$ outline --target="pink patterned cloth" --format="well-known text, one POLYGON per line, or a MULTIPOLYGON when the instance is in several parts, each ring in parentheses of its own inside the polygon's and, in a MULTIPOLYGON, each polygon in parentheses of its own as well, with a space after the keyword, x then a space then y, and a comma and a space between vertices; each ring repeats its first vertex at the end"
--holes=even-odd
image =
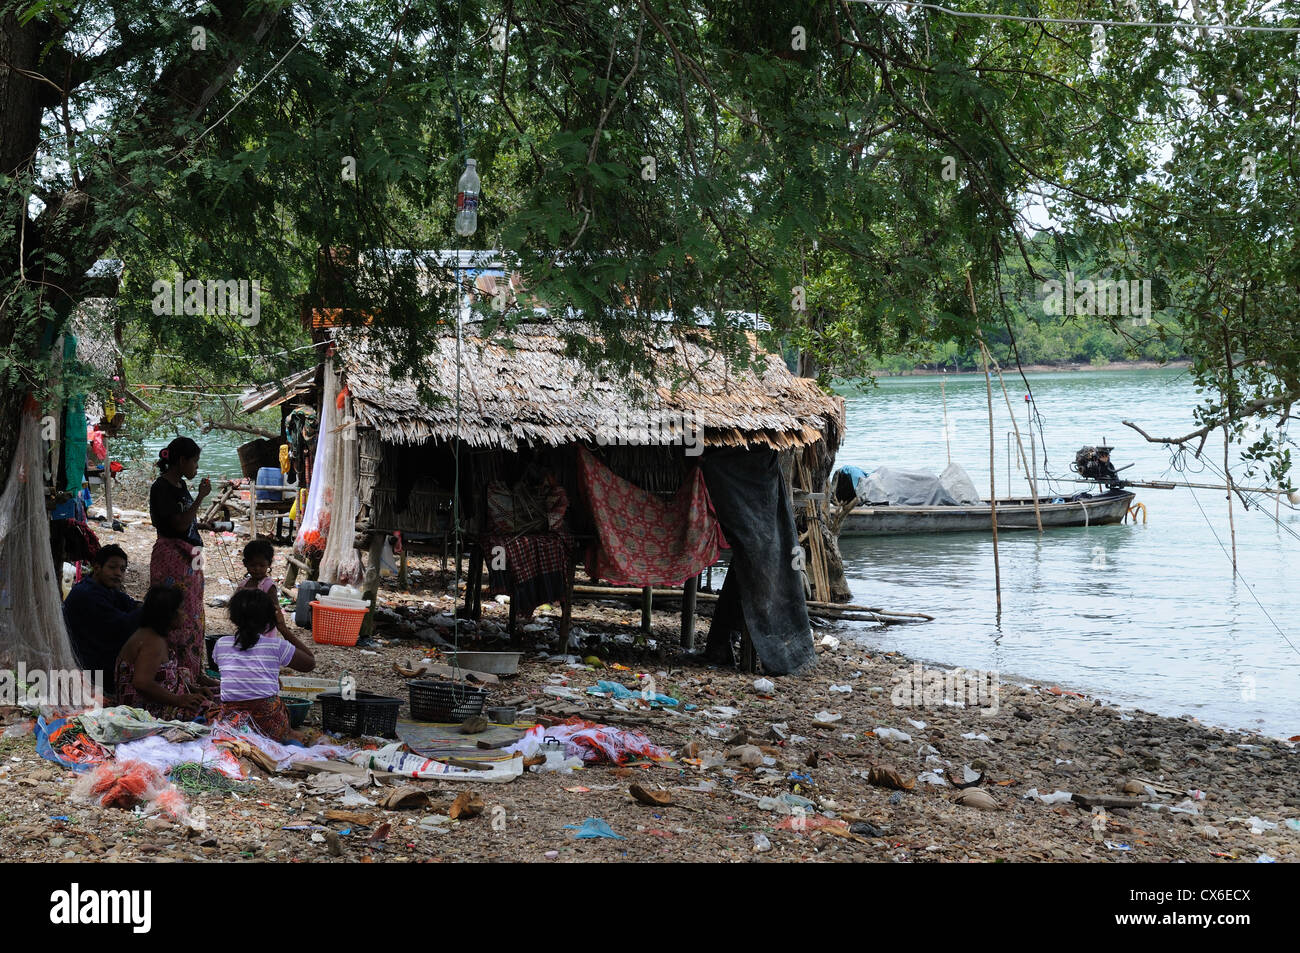
POLYGON ((717 561, 719 549, 728 547, 715 516, 700 467, 695 468, 671 501, 666 502, 614 474, 583 447, 579 453, 579 474, 597 529, 599 543, 593 546, 586 563, 590 576, 616 585, 649 586, 679 586, 717 561))

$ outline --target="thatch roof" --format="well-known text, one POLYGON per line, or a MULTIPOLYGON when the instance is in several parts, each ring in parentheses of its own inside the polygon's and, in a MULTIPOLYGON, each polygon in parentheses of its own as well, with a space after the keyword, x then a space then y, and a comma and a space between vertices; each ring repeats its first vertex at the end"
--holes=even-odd
MULTIPOLYGON (((370 337, 376 330, 338 332, 335 342, 359 427, 375 428, 384 441, 405 444, 459 438, 472 447, 514 450, 524 446, 556 446, 608 437, 610 426, 635 426, 680 419, 703 433, 704 446, 801 447, 825 438, 836 448, 844 429, 844 399, 823 393, 813 381, 792 375, 779 356, 771 355, 736 373, 710 345, 707 330, 667 336, 656 353, 658 384, 597 374, 565 354, 565 344, 550 325, 528 325, 509 333, 510 347, 466 333, 462 344, 461 411, 459 429, 454 401, 456 374, 455 339, 444 339, 424 361, 425 378, 438 401, 421 402, 414 380, 392 380, 370 337)), ((646 443, 675 442, 655 436, 646 443)))

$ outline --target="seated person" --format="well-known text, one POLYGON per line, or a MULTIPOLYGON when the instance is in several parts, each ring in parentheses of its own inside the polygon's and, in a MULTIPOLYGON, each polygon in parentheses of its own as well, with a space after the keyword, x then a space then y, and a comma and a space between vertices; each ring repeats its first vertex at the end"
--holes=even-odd
POLYGON ((282 609, 279 604, 279 593, 274 581, 269 575, 274 555, 274 549, 269 541, 261 539, 253 539, 244 547, 242 558, 248 574, 240 584, 239 588, 260 590, 270 596, 276 607, 275 629, 286 638, 291 635, 282 609))
POLYGON ((113 675, 115 662, 123 646, 140 625, 140 608, 136 601, 122 589, 128 561, 127 554, 119 545, 101 547, 94 557, 92 574, 72 587, 64 601, 63 613, 73 649, 79 663, 106 693, 114 692, 113 675))
POLYGON ((303 736, 290 730, 288 711, 278 693, 280 689, 279 672, 284 665, 298 672, 311 672, 315 666, 314 656, 310 649, 288 630, 283 639, 276 634, 276 605, 268 594, 257 589, 240 588, 234 593, 229 604, 229 614, 238 634, 220 638, 212 651, 221 675, 221 715, 228 716, 243 712, 250 716, 257 731, 278 742, 301 741, 303 736))
POLYGON ((206 714, 212 703, 208 690, 194 687, 187 683, 175 657, 170 655, 166 636, 172 627, 183 623, 182 594, 178 588, 155 586, 148 590, 140 614, 140 627, 124 644, 116 660, 115 680, 118 703, 144 709, 160 719, 180 720, 206 714))

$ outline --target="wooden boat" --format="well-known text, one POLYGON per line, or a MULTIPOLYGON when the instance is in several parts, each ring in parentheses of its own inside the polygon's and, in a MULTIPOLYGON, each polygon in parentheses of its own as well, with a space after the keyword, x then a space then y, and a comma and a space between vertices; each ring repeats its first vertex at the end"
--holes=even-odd
MULTIPOLYGON (((860 505, 847 515, 840 529, 839 538, 949 532, 992 532, 991 510, 987 503, 976 505, 933 506, 860 505)), ((1081 494, 1059 504, 1051 501, 1060 497, 1040 497, 1038 507, 1044 529, 1114 524, 1122 521, 1135 497, 1134 493, 1118 489, 1111 489, 1101 493, 1081 494)), ((1037 525, 1032 497, 1005 498, 997 501, 997 522, 999 530, 1035 530, 1037 525)))

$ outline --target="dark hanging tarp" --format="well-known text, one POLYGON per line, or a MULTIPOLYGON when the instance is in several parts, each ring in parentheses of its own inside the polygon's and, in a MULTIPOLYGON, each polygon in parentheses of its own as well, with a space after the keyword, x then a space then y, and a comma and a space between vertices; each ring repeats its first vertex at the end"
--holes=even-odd
POLYGON ((730 563, 712 621, 705 655, 721 663, 732 663, 731 637, 745 625, 765 672, 773 675, 794 674, 815 663, 815 653, 805 599, 802 573, 794 567, 799 544, 788 492, 775 450, 752 450, 721 448, 708 450, 701 459, 706 482, 716 515, 732 548, 730 563))

